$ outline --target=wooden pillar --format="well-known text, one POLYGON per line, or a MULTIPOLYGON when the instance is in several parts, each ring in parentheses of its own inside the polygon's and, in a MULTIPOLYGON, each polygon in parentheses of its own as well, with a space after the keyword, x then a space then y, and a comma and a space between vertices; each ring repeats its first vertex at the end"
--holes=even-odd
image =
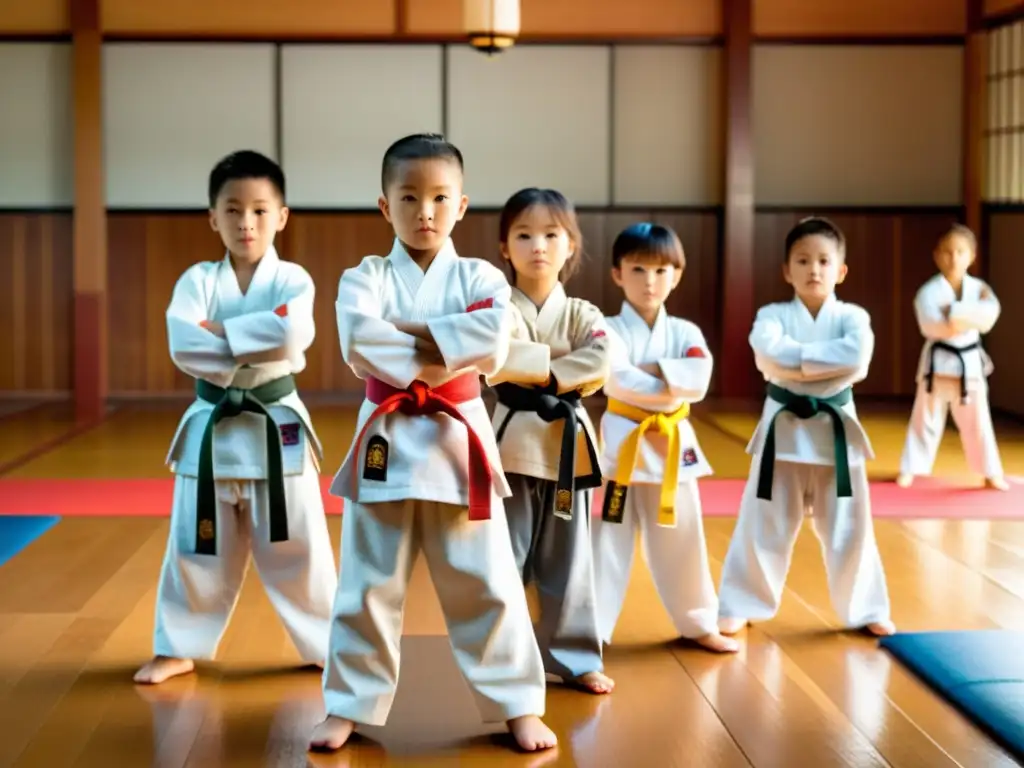
POLYGON ((73 356, 75 417, 80 424, 95 421, 103 417, 107 392, 107 321, 106 314, 107 252, 105 202, 103 170, 102 87, 102 66, 100 0, 69 0, 73 42, 72 71, 74 145, 73 276, 74 306, 73 356))
POLYGON ((753 0, 723 0, 723 18, 725 34, 724 69, 725 139, 723 257, 723 310, 720 370, 721 395, 728 398, 748 397, 757 393, 755 371, 748 339, 755 313, 754 300, 754 157, 751 112, 752 95, 751 84, 753 27, 752 8, 753 0))
MULTIPOLYGON (((986 122, 987 96, 987 42, 984 27, 984 0, 965 0, 967 8, 967 29, 964 48, 963 99, 963 201, 965 212, 965 222, 984 243, 984 224, 982 218, 982 205, 985 181, 986 151, 984 131, 986 122)), ((981 248, 972 270, 976 274, 984 274, 983 265, 985 250, 981 248)))

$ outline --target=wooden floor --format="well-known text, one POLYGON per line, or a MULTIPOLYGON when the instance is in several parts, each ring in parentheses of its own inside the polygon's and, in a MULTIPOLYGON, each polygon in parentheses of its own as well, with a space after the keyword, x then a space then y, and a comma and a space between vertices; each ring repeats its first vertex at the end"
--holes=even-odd
MULTIPOLYGON (((318 673, 295 668, 296 656, 255 578, 248 579, 217 663, 155 689, 133 687, 130 674, 149 655, 156 582, 168 530, 165 518, 67 518, 0 570, 0 765, 37 767, 234 766, 582 766, 598 768, 896 766, 994 768, 1017 763, 866 638, 835 632, 818 546, 809 530, 799 540, 781 611, 776 619, 750 630, 740 655, 722 659, 675 642, 645 567, 635 568, 623 615, 605 663, 619 685, 610 697, 594 697, 551 686, 547 719, 561 738, 559 751, 535 758, 505 750, 497 728, 482 727, 450 654, 440 610, 422 560, 417 566, 407 606, 401 683, 390 721, 336 756, 307 756, 305 739, 322 714, 318 673)), ((1024 628, 1024 522, 907 521, 878 521, 875 527, 889 578, 895 619, 903 630, 1024 628)), ((104 424, 8 472, 7 477, 162 477, 164 452, 180 408, 154 407, 118 411, 104 424)), ((748 462, 742 449, 753 421, 749 415, 702 413, 697 423, 700 438, 719 476, 744 476, 748 462)), ((59 407, 8 415, 0 423, 0 465, 45 444, 68 426, 59 407)), ((872 469, 877 478, 896 471, 906 412, 878 410, 865 419, 879 456, 872 469)), ((352 411, 327 407, 313 410, 328 452, 326 472, 338 466, 351 435, 352 411)), ((1000 424, 999 434, 1009 474, 1024 474, 1024 431, 1000 424)), ((731 518, 705 522, 713 571, 716 581, 734 523, 731 518)), ((941 471, 966 478, 954 432, 949 434, 938 466, 941 471)), ((340 519, 331 517, 331 532, 337 542, 340 519)))

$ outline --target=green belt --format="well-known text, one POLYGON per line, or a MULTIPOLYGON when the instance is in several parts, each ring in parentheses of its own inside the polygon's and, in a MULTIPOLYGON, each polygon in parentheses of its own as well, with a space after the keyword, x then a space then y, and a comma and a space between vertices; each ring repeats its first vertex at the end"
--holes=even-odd
POLYGON ((757 494, 758 499, 771 500, 775 459, 775 421, 782 412, 789 412, 801 419, 809 419, 821 413, 827 413, 833 422, 835 471, 838 497, 852 497, 852 490, 848 457, 846 436, 840 408, 852 402, 852 388, 848 388, 831 397, 823 398, 797 394, 773 384, 769 384, 767 390, 768 397, 782 405, 770 421, 762 452, 757 494))
POLYGON ((266 417, 270 542, 276 542, 288 540, 287 506, 284 485, 282 450, 280 435, 277 425, 264 404, 275 402, 296 391, 294 376, 288 375, 252 389, 245 389, 234 387, 222 388, 200 379, 196 381, 196 396, 215 406, 206 425, 201 442, 198 472, 196 547, 197 554, 216 555, 216 517, 217 501, 214 480, 213 441, 215 427, 221 420, 238 416, 244 412, 260 414, 266 417))

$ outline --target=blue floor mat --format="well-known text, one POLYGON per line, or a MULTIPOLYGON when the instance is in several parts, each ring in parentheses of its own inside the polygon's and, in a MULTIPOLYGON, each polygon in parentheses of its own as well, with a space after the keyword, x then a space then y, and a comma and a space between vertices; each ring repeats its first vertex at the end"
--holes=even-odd
POLYGON ((991 736, 1019 760, 1024 760, 1024 632, 997 630, 909 633, 883 638, 879 644, 991 736))
POLYGON ((0 519, 0 566, 6 563, 26 547, 59 522, 60 518, 53 516, 36 516, 2 515, 0 519))

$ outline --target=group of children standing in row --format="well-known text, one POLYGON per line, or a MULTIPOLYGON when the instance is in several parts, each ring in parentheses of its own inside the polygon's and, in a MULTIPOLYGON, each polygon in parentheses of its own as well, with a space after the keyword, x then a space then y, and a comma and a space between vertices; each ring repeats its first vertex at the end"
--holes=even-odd
MULTIPOLYGON (((787 236, 783 273, 796 297, 759 310, 749 340, 769 391, 749 450, 753 461, 717 597, 706 552, 697 479, 712 474, 687 415, 708 391, 714 361, 698 326, 665 313, 665 301, 682 277, 686 261, 678 236, 664 225, 636 223, 616 237, 611 275, 626 297, 619 315, 606 318, 592 303, 567 295, 563 285, 582 263, 582 239, 572 205, 556 190, 526 189, 511 197, 502 212, 498 237, 508 276, 487 261, 457 255, 449 235, 466 211, 461 153, 440 136, 424 134, 398 140, 383 157, 381 211, 396 233, 389 256, 368 256, 340 277, 336 309, 342 356, 366 387, 353 443, 330 489, 345 500, 338 574, 319 488, 321 445, 293 381, 314 338, 314 284, 302 267, 279 259, 272 242, 287 223, 284 174, 274 162, 254 152, 235 152, 210 174, 210 221, 228 249, 223 261, 196 263, 177 281, 167 315, 171 357, 196 383, 196 398, 181 421, 167 458, 176 476, 171 531, 159 585, 153 659, 135 674, 137 683, 156 683, 194 670, 194 659, 212 659, 235 605, 251 551, 268 594, 304 661, 322 667, 326 719, 311 736, 312 749, 342 748, 357 724, 384 724, 397 687, 404 601, 414 559, 423 552, 441 603, 456 659, 486 722, 506 722, 522 750, 554 747, 556 738, 544 723, 546 672, 595 695, 614 690, 601 661, 623 605, 638 527, 657 590, 680 635, 716 653, 737 651, 736 632, 776 613, 798 530, 808 511, 823 543, 832 601, 844 625, 882 635, 893 633, 885 577, 873 534, 866 463, 873 453, 854 406, 851 387, 866 376, 875 343, 868 313, 833 294, 846 274, 844 235, 825 218, 804 219, 787 236), (602 389, 608 397, 598 436, 582 401, 602 389), (523 586, 538 584, 540 618, 532 625, 523 586), (482 377, 497 393, 493 415, 481 400, 482 377), (596 489, 603 489, 603 504, 591 506, 596 489)), ((989 288, 965 273, 975 247, 969 231, 954 227, 935 253, 941 274, 922 289, 917 312, 928 339, 903 473, 929 472, 949 402, 973 462, 996 485, 1004 484, 988 413, 977 337, 995 322, 999 307, 989 288), (940 353, 962 359, 956 372, 940 353)))

